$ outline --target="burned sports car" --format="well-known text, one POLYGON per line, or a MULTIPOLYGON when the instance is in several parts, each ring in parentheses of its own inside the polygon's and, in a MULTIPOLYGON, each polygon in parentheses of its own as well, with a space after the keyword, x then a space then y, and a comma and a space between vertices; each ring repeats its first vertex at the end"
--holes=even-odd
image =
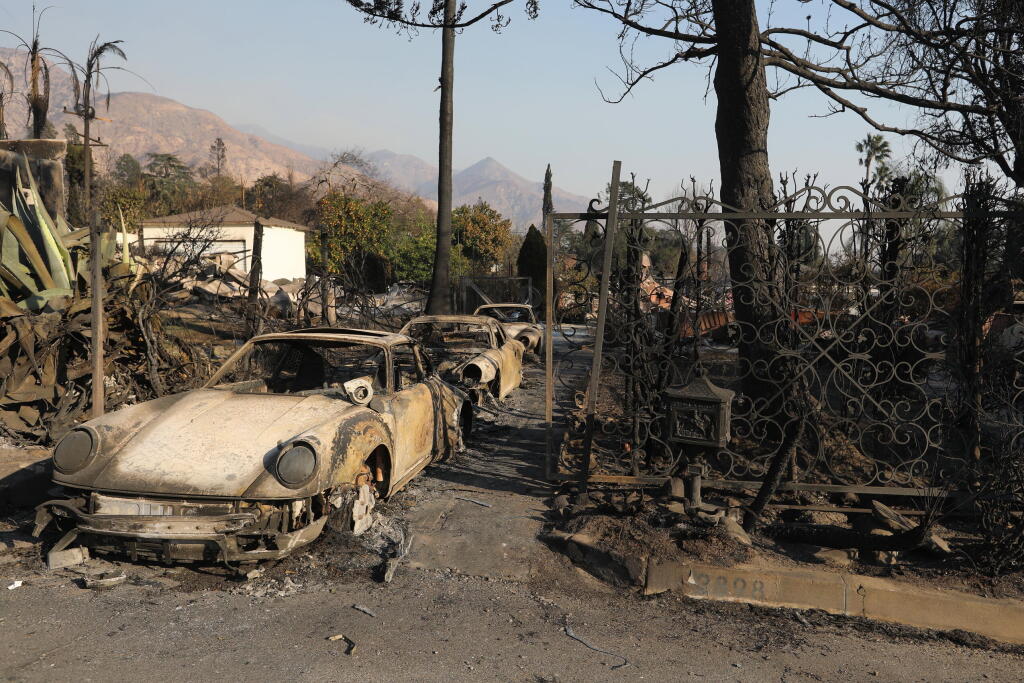
POLYGON ((503 303, 482 305, 477 308, 473 315, 483 315, 494 318, 501 324, 507 335, 521 342, 527 351, 538 355, 542 352, 544 336, 544 327, 538 323, 533 307, 527 304, 503 303))
POLYGON ((52 522, 67 532, 54 549, 60 550, 75 541, 98 550, 122 550, 132 556, 166 560, 220 560, 234 562, 279 558, 319 537, 326 523, 338 531, 360 531, 367 526, 375 498, 392 495, 435 459, 459 450, 471 427, 472 407, 467 394, 439 379, 419 345, 407 336, 374 331, 326 328, 262 335, 249 340, 200 389, 135 405, 87 422, 70 431, 57 445, 53 453, 54 482, 63 486, 67 497, 42 504, 37 510, 36 533, 52 522))
POLYGON ((482 403, 486 395, 501 400, 522 384, 522 362, 525 349, 522 343, 507 336, 501 325, 491 317, 470 315, 436 315, 415 317, 400 332, 418 340, 430 355, 442 377, 465 388, 477 403, 482 403))

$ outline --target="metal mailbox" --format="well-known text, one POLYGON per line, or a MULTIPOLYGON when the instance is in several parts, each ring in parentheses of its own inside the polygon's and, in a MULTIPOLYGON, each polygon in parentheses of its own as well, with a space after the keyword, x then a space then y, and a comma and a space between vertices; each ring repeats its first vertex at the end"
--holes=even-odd
POLYGON ((704 375, 699 375, 686 385, 666 389, 664 397, 667 410, 668 430, 667 438, 671 442, 718 448, 726 446, 730 438, 731 402, 735 392, 717 386, 704 375))

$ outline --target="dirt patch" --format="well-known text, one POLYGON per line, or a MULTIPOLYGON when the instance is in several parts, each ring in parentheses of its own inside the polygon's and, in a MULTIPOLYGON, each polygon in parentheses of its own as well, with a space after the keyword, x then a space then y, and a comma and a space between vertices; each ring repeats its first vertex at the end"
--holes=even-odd
POLYGON ((551 538, 579 538, 601 553, 580 553, 571 543, 562 545, 572 559, 578 563, 605 562, 605 557, 617 558, 619 562, 647 564, 648 559, 663 563, 682 561, 692 561, 720 566, 729 566, 750 561, 755 552, 735 530, 735 519, 724 522, 724 513, 710 515, 702 510, 674 500, 663 492, 655 497, 645 492, 626 492, 611 490, 592 490, 585 494, 564 493, 551 498, 553 524, 548 529, 556 533, 551 538))
POLYGON ((564 530, 574 534, 586 534, 598 542, 602 548, 619 554, 625 557, 648 557, 660 560, 672 560, 681 558, 682 554, 679 547, 671 536, 668 529, 652 527, 647 520, 637 516, 615 517, 603 515, 582 515, 572 519, 565 525, 564 530))
POLYGON ((689 559, 694 559, 702 563, 725 567, 741 563, 749 562, 755 554, 752 548, 743 545, 727 535, 722 527, 717 526, 704 530, 695 531, 691 538, 679 538, 679 546, 689 559))

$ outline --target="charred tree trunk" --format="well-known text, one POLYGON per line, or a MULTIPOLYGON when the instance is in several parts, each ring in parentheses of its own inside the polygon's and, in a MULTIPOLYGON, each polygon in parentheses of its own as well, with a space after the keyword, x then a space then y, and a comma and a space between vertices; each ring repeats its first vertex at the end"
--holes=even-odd
POLYGON ((983 302, 984 266, 988 250, 990 219, 988 213, 990 188, 985 181, 968 186, 962 235, 962 262, 957 343, 953 346, 956 354, 952 366, 960 371, 959 429, 962 433, 966 455, 976 461, 981 459, 981 433, 980 418, 982 407, 981 376, 983 329, 983 302))
POLYGON ((438 202, 435 255, 431 286, 425 313, 430 315, 450 313, 450 257, 452 237, 451 215, 452 211, 452 158, 453 136, 453 97, 455 29, 450 27, 456 20, 456 0, 445 0, 444 13, 444 27, 442 31, 442 57, 440 81, 438 202))
POLYGON ((753 503, 745 514, 743 526, 746 531, 753 532, 757 528, 761 517, 767 505, 776 492, 784 474, 790 469, 790 465, 795 459, 798 446, 803 436, 806 422, 806 413, 792 418, 784 430, 784 437, 781 442, 778 452, 774 455, 753 503))
MULTIPOLYGON (((717 62, 713 85, 717 96, 716 133, 719 152, 723 203, 740 211, 758 211, 774 202, 767 147, 767 139, 770 111, 765 71, 760 49, 760 33, 754 0, 713 0, 713 12, 718 39, 717 62)), ((766 221, 749 219, 729 220, 726 214, 725 223, 735 313, 742 332, 739 351, 744 373, 743 390, 752 400, 766 399, 773 394, 773 383, 760 368, 771 367, 776 349, 758 337, 758 333, 778 319, 777 288, 771 266, 772 235, 766 221)))
POLYGON ((253 227, 253 242, 249 278, 249 286, 246 305, 246 314, 248 325, 248 336, 252 337, 260 333, 262 326, 262 317, 258 311, 259 302, 258 302, 262 278, 262 256, 263 226, 260 221, 256 220, 253 227))
POLYGON ((42 56, 35 50, 30 53, 30 90, 28 102, 32 123, 32 139, 42 139, 46 123, 49 106, 49 79, 48 68, 42 56), (40 88, 41 80, 44 85, 40 88))

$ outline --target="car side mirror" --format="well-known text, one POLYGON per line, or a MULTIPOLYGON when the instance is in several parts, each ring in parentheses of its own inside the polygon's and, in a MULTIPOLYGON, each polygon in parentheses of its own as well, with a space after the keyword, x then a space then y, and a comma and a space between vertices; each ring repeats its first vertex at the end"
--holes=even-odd
POLYGON ((371 382, 364 378, 357 378, 344 383, 343 387, 347 395, 354 404, 361 405, 367 405, 374 398, 374 391, 371 382))

